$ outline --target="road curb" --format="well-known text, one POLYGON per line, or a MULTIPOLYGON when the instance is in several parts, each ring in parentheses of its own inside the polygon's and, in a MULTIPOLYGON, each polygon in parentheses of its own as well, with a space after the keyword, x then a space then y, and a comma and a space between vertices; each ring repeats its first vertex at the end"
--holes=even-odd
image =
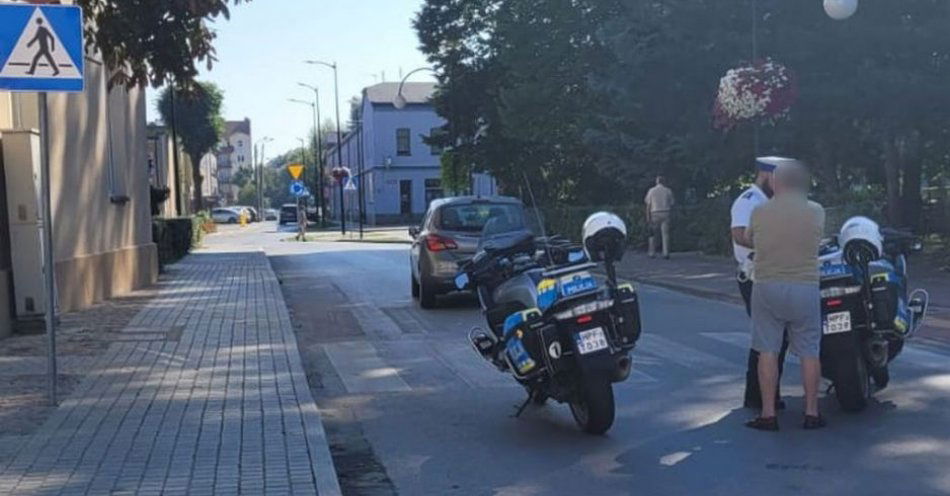
POLYGON ((735 294, 728 294, 715 291, 682 284, 645 277, 620 273, 619 276, 645 285, 659 287, 701 298, 713 300, 736 305, 744 305, 744 301, 738 293, 738 287, 735 294))
MULTIPOLYGON (((299 345, 290 320, 290 312, 283 294, 278 290, 280 305, 281 321, 286 322, 293 345, 293 349, 287 349, 288 360, 292 369, 292 381, 301 409, 300 414, 306 434, 305 435, 310 455, 311 469, 314 475, 318 494, 322 496, 343 496, 334 462, 330 451, 328 439, 317 404, 309 386, 299 349, 299 345)), ((274 282, 279 286, 280 282, 265 251, 260 250, 256 252, 264 259, 267 270, 274 282)))

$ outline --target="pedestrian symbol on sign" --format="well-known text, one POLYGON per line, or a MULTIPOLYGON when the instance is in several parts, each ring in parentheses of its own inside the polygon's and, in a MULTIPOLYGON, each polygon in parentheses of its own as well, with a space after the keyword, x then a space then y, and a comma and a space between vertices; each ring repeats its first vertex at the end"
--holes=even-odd
POLYGON ((42 18, 37 18, 36 23, 38 26, 36 33, 32 40, 27 45, 28 49, 38 42, 39 49, 33 60, 30 68, 27 74, 33 75, 40 60, 45 57, 49 65, 54 71, 53 76, 57 76, 60 72, 51 52, 56 50, 56 41, 54 35, 51 34, 50 30, 45 27, 42 18))

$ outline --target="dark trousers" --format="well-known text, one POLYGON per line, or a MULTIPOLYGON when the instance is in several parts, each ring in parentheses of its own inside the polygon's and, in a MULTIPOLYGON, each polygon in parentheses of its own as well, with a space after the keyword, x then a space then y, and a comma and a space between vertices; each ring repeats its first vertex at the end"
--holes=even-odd
MULTIPOLYGON (((750 349, 748 359, 744 400, 744 404, 748 406, 761 406, 761 392, 758 379, 758 362, 759 354, 755 349, 750 349)), ((747 313, 751 318, 751 297, 753 289, 753 284, 752 280, 740 275, 738 282, 740 293, 745 303, 747 313)), ((783 344, 779 356, 779 383, 784 370, 784 365, 789 345, 787 332, 784 337, 783 344)), ((776 391, 776 401, 781 399, 780 384, 776 391)))

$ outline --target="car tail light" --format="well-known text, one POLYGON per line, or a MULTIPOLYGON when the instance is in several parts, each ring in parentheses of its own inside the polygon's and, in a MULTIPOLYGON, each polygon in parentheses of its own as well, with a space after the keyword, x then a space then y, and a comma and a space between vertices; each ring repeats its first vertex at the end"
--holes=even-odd
POLYGON ((829 307, 837 307, 842 305, 844 300, 840 299, 834 299, 826 301, 826 305, 829 307))
POLYGON ((577 321, 578 324, 586 324, 592 321, 593 317, 590 315, 585 315, 578 318, 577 321))
POLYGON ((453 239, 438 235, 432 234, 426 236, 426 245, 429 252, 436 252, 448 250, 454 250, 458 248, 457 244, 453 239))

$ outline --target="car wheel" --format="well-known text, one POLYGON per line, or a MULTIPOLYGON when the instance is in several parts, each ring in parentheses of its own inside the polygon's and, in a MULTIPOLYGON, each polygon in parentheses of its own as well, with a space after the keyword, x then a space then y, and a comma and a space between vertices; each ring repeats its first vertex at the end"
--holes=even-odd
POLYGON ((418 282, 415 277, 411 275, 411 294, 413 299, 418 299, 420 295, 420 286, 418 282))
POLYGON ((228 219, 228 223, 231 224, 236 224, 238 223, 238 219, 232 217, 228 219))
POLYGON ((436 295, 433 289, 425 283, 425 278, 421 278, 420 282, 420 293, 419 291, 420 306, 425 309, 431 309, 437 307, 436 299, 436 295))

